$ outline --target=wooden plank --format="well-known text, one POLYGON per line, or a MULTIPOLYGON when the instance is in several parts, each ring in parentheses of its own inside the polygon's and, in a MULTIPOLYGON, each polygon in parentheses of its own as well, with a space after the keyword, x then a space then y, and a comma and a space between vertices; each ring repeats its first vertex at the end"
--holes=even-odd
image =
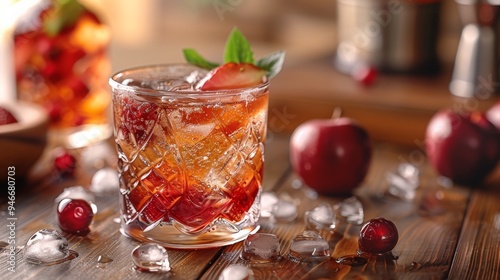
POLYGON ((455 257, 450 272, 449 279, 500 279, 500 203, 500 194, 498 191, 478 190, 472 195, 469 208, 466 215, 455 257))

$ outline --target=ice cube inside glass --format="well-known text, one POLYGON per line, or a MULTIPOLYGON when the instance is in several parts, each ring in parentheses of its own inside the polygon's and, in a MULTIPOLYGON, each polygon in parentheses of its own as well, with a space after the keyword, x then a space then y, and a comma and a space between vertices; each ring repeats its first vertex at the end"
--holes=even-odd
POLYGON ((212 91, 201 91, 196 89, 196 84, 207 71, 188 64, 148 66, 125 70, 112 76, 109 82, 113 93, 114 132, 118 155, 118 165, 122 222, 122 233, 142 241, 154 241, 171 248, 201 248, 221 246, 244 240, 249 234, 256 231, 256 223, 259 217, 260 198, 264 161, 264 143, 266 135, 269 83, 264 83, 250 88, 212 91))

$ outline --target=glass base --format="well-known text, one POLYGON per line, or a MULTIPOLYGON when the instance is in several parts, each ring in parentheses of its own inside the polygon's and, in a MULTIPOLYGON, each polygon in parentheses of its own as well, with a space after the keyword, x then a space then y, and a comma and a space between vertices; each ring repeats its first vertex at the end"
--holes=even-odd
POLYGON ((208 232, 198 235, 188 235, 181 232, 171 225, 166 225, 158 226, 146 232, 139 228, 131 225, 122 225, 120 232, 126 236, 142 242, 155 242, 165 247, 176 249, 205 249, 209 248, 220 247, 237 243, 246 239, 248 235, 255 233, 260 229, 259 225, 244 228, 237 232, 217 231, 208 232))

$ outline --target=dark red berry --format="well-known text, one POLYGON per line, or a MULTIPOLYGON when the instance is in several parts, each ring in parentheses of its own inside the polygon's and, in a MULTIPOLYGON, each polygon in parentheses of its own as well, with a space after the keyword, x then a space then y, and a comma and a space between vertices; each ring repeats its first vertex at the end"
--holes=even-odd
POLYGON ((92 209, 90 205, 87 201, 80 199, 74 199, 66 198, 61 200, 58 204, 57 209, 57 219, 59 226, 63 231, 74 234, 79 235, 85 235, 89 233, 90 229, 89 227, 92 221, 94 215, 92 209))
POLYGON ((3 107, 0 107, 0 125, 15 123, 19 122, 17 120, 10 111, 3 107))
POLYGON ((398 232, 395 224, 391 221, 384 218, 377 218, 367 221, 361 228, 358 241, 359 249, 362 252, 367 253, 380 254, 390 252, 396 245, 398 241, 398 232))
POLYGON ((73 176, 76 168, 76 161, 77 161, 75 157, 66 151, 62 151, 54 158, 54 162, 53 165, 55 170, 58 171, 61 176, 73 176))
POLYGON ((351 74, 353 78, 353 79, 366 86, 370 86, 371 85, 375 82, 377 75, 377 70, 374 68, 368 65, 361 65, 354 67, 354 68, 351 74))

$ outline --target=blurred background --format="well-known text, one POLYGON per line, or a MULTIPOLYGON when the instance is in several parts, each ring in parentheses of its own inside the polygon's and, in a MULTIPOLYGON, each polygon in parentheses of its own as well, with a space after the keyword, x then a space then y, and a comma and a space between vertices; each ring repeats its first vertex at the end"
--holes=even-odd
MULTIPOLYGON (((341 108, 343 116, 351 117, 365 126, 375 140, 413 146, 424 138, 425 129, 431 117, 440 109, 448 107, 464 111, 482 111, 490 107, 498 98, 500 57, 499 52, 498 1, 436 0, 314 0, 179 0, 79 0, 92 11, 109 27, 110 32, 87 32, 79 47, 91 50, 105 45, 110 64, 102 59, 102 53, 96 52, 91 55, 98 61, 75 74, 87 79, 89 90, 71 76, 62 84, 56 79, 54 86, 59 88, 56 99, 64 98, 73 100, 65 114, 56 115, 60 124, 79 125, 92 122, 98 108, 102 113, 111 100, 106 80, 111 73, 140 65, 184 62, 182 48, 194 48, 210 61, 221 61, 225 42, 230 30, 237 26, 251 43, 256 59, 274 51, 286 50, 284 70, 272 80, 269 114, 269 129, 271 133, 289 133, 306 120, 317 118, 331 118, 334 108, 341 108), (89 82, 91 75, 100 77, 101 87, 94 90, 95 82, 89 82), (65 96, 68 84, 73 92, 70 97, 65 96), (472 26, 464 33, 465 26, 472 26)), ((17 83, 29 91, 34 88, 30 68, 26 80, 17 83)), ((61 111, 57 104, 45 105, 50 114, 61 111)), ((46 102, 48 95, 38 94, 38 102, 46 102)), ((31 37, 24 37, 28 45, 33 45, 31 37)), ((32 62, 38 63, 37 54, 33 54, 32 62)), ((16 60, 23 57, 23 51, 19 51, 16 60)), ((17 39, 16 50, 23 48, 17 39)), ((55 70, 63 71, 60 62, 55 70)), ((41 37, 42 47, 48 41, 41 37)), ((33 94, 28 92, 25 96, 32 98, 33 94)))
MULTIPOLYGON (((285 49, 287 53, 286 66, 333 54, 337 46, 337 2, 329 0, 316 0, 312 1, 302 0, 236 0, 230 1, 218 0, 186 0, 182 1, 162 0, 131 0, 126 2, 117 0, 82 0, 81 2, 94 9, 111 26, 113 35, 111 49, 112 64, 115 71, 123 68, 140 64, 183 61, 181 50, 185 47, 197 48, 201 53, 214 60, 220 60, 224 43, 228 33, 234 26, 238 26, 251 42, 257 57, 277 49, 285 49)), ((443 0, 439 26, 434 27, 439 30, 439 54, 442 61, 449 64, 453 61, 462 27, 457 14, 457 8, 453 0, 443 0)))

